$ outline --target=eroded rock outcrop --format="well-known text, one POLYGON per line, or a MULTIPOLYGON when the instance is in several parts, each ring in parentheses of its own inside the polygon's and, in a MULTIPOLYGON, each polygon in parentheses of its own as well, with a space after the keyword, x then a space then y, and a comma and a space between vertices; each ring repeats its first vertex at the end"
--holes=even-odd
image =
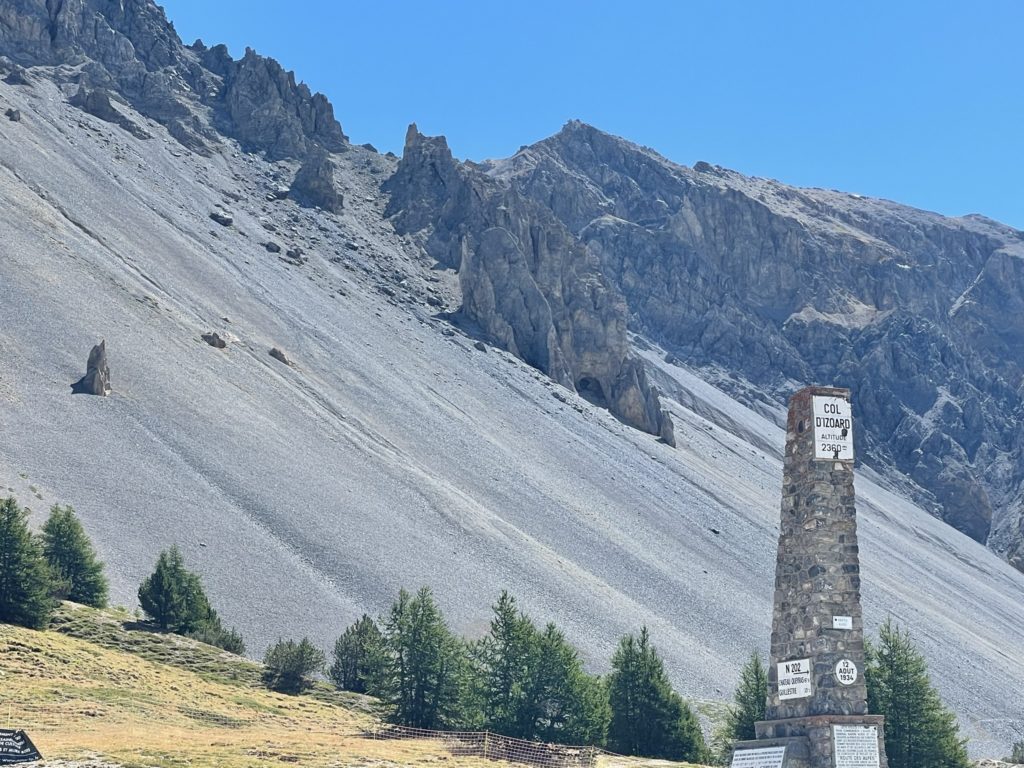
POLYGON ((183 45, 160 7, 152 0, 134 0, 118 3, 101 0, 17 0, 0 4, 0 52, 18 66, 73 64, 78 77, 86 79, 91 87, 118 93, 139 112, 165 125, 173 137, 191 150, 207 154, 219 141, 218 131, 239 140, 247 149, 266 152, 271 159, 302 158, 316 143, 333 151, 343 149, 346 139, 325 96, 311 92, 275 61, 248 50, 242 59, 234 62, 223 45, 208 49, 200 40, 190 48, 183 45))
POLYGON ((87 394, 101 396, 106 396, 111 390, 109 369, 105 344, 105 339, 92 348, 88 357, 86 374, 72 386, 72 391, 77 394, 87 394))
POLYGON ((294 73, 286 71, 273 59, 261 56, 249 48, 238 62, 231 60, 223 46, 219 46, 208 53, 199 41, 193 48, 202 53, 202 60, 223 78, 222 95, 226 132, 236 137, 246 146, 265 151, 270 160, 303 157, 317 145, 332 151, 343 151, 346 140, 340 125, 334 117, 332 105, 322 94, 312 94, 305 84, 296 82, 294 73))
POLYGON ((298 171, 288 192, 288 196, 297 201, 300 205, 319 208, 334 213, 340 212, 343 207, 343 197, 336 187, 334 179, 334 166, 327 151, 320 147, 314 147, 298 171))
POLYGON ((434 259, 458 269, 463 298, 462 315, 480 327, 489 340, 549 375, 552 379, 609 410, 623 422, 675 444, 671 421, 628 343, 625 303, 572 234, 546 209, 467 166, 456 163, 443 137, 425 137, 411 125, 401 163, 385 187, 391 194, 388 211, 400 232, 414 232, 434 259))

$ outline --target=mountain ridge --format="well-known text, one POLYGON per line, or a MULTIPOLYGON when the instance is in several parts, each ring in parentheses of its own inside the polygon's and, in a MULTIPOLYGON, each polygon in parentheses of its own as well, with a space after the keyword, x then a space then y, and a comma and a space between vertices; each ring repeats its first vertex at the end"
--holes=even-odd
POLYGON ((699 163, 692 169, 669 162, 656 153, 573 120, 556 135, 521 150, 509 160, 484 163, 485 170, 551 209, 603 261, 603 273, 622 288, 631 310, 630 326, 661 342, 692 364, 723 364, 778 401, 799 384, 812 380, 845 380, 861 391, 875 389, 851 363, 888 347, 911 362, 885 361, 875 369, 883 394, 866 414, 870 439, 860 454, 880 465, 894 465, 916 487, 916 497, 958 528, 983 541, 994 532, 994 547, 1018 563, 1022 469, 1020 443, 1004 413, 1021 414, 1022 362, 1019 351, 1024 332, 1018 321, 1007 322, 1001 307, 1024 306, 1020 289, 1024 233, 977 216, 953 219, 881 200, 826 190, 802 190, 699 163), (929 443, 949 471, 921 461, 921 446, 929 443), (960 392, 943 394, 935 383, 948 378, 951 369, 960 392), (1008 464, 998 482, 986 482, 986 466, 1008 464), (920 356, 922 343, 944 359, 937 365, 920 356), (817 347, 802 355, 800 344, 817 347))
MULTIPOLYGON (((26 71, 4 64, 0 106, 20 111, 21 120, 0 120, 0 197, 9 215, 0 218, 0 421, 0 484, 39 513, 54 500, 74 504, 110 569, 114 600, 130 604, 159 549, 176 542, 207 583, 226 623, 240 627, 255 652, 279 636, 306 632, 325 647, 362 612, 380 613, 398 588, 432 584, 457 630, 472 636, 499 590, 509 588, 537 621, 556 620, 591 663, 606 658, 619 635, 649 625, 678 689, 695 699, 725 699, 750 648, 763 647, 768 635, 781 463, 780 396, 727 359, 688 359, 686 349, 649 338, 658 296, 618 279, 618 236, 635 236, 638 257, 660 236, 651 224, 671 219, 657 202, 619 196, 651 209, 652 221, 642 225, 603 212, 571 262, 623 301, 627 348, 609 346, 636 357, 674 425, 675 449, 625 424, 569 388, 458 322, 466 275, 435 258, 387 212, 400 161, 351 144, 327 157, 331 181, 345 202, 336 214, 297 204, 288 188, 305 157, 283 158, 221 133, 200 109, 200 124, 216 133, 194 149, 113 89, 112 108, 152 137, 148 139, 68 102, 82 85, 68 64, 36 64, 26 71), (113 391, 108 399, 69 394, 93 345, 106 338, 113 391), (201 339, 213 330, 230 342, 218 350, 201 339), (269 355, 283 349, 291 366, 269 355)), ((1024 575, 900 495, 901 474, 861 466, 857 475, 867 622, 875 627, 887 613, 916 630, 942 692, 981 752, 1003 751, 1020 725, 1024 575)), ((760 329, 725 292, 710 332, 733 344, 730 319, 760 329)), ((519 188, 514 229, 549 216, 529 194, 537 183, 519 188)), ((810 310, 801 344, 838 339, 810 310)), ((867 432, 888 399, 858 411, 858 431, 867 432)), ((1002 487, 1013 489, 1014 466, 1006 459, 991 465, 1002 487)), ((436 223, 435 203, 425 194, 420 221, 436 223)), ((847 317, 846 305, 811 307, 817 314, 847 317)), ((717 205, 747 203, 700 188, 717 205)), ((910 453, 929 446, 907 438, 910 453)))

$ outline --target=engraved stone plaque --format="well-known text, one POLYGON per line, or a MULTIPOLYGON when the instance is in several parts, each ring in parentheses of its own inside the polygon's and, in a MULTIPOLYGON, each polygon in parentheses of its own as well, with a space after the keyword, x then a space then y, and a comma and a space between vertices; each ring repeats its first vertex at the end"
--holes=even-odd
POLYGON ((880 768, 880 763, 877 726, 833 725, 833 736, 835 763, 836 768, 880 768))
POLYGON ((738 750, 734 752, 730 768, 782 768, 786 746, 781 746, 738 750))

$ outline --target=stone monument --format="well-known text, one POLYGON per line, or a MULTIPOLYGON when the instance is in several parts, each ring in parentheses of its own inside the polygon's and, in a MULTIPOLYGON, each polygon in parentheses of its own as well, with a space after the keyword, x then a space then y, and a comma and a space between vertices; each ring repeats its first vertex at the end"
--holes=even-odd
POLYGON ((737 743, 731 768, 887 768, 882 717, 868 714, 864 670, 865 661, 854 487, 853 425, 849 389, 814 387, 799 390, 790 400, 783 472, 783 485, 765 721, 756 724, 756 740, 737 743))

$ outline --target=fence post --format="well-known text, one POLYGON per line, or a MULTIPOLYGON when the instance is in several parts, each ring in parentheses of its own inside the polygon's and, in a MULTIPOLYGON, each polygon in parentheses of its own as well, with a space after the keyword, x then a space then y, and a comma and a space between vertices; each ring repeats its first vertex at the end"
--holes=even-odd
POLYGON ((485 730, 484 735, 483 758, 488 760, 489 735, 489 731, 485 730))

